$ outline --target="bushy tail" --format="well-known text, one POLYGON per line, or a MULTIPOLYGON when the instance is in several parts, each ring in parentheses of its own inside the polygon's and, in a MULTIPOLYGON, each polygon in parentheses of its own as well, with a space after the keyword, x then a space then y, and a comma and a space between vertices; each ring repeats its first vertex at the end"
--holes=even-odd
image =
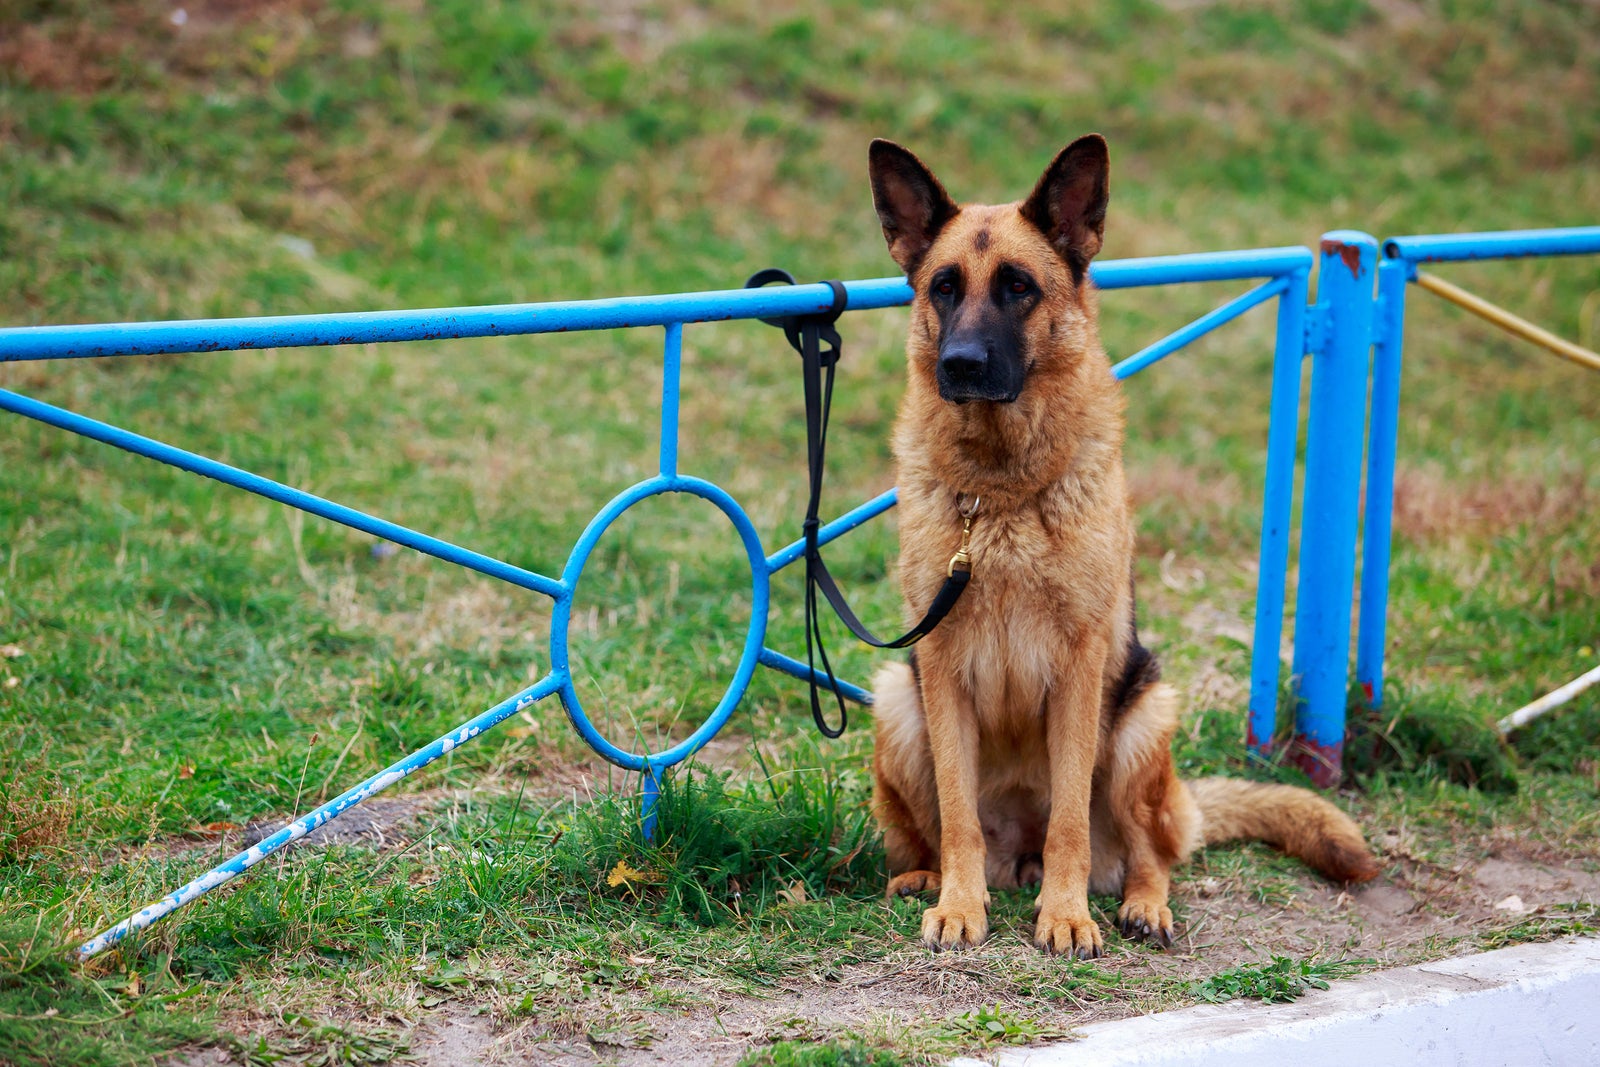
POLYGON ((1226 778, 1207 778, 1186 782, 1203 815, 1203 841, 1208 844, 1238 839, 1262 840, 1301 860, 1336 882, 1363 882, 1375 877, 1379 869, 1355 823, 1334 805, 1307 789, 1226 778))

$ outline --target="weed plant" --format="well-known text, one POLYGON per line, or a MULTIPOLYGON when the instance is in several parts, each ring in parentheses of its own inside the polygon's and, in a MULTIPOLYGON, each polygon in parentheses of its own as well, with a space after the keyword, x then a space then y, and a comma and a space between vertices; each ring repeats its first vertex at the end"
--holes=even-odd
POLYGON ((1319 961, 1310 959, 1296 960, 1276 955, 1266 964, 1233 968, 1219 973, 1196 985, 1194 994, 1204 1001, 1219 1002, 1235 999, 1252 999, 1270 1003, 1281 1003, 1297 999, 1312 990, 1327 990, 1330 980, 1358 973, 1370 960, 1319 961))

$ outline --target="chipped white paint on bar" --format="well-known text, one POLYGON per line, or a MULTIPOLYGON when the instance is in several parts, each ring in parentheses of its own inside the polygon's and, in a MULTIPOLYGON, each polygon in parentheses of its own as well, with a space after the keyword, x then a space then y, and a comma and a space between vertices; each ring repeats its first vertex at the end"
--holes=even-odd
POLYGON ((250 869, 278 849, 301 838, 375 794, 386 789, 536 701, 557 691, 565 678, 554 671, 539 682, 486 711, 458 729, 438 739, 310 813, 281 827, 275 833, 81 945, 77 951, 79 959, 88 959, 117 943, 131 932, 141 930, 202 895, 250 869))

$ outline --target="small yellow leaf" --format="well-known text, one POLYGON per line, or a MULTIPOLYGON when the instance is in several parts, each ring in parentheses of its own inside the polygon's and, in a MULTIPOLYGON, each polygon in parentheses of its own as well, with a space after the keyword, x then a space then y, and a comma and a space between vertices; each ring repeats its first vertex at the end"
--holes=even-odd
POLYGON ((647 884, 655 880, 655 875, 650 872, 634 869, 625 862, 620 860, 607 877, 607 884, 612 887, 627 885, 631 886, 635 882, 647 884))
POLYGON ((808 898, 804 881, 797 880, 787 888, 779 890, 776 895, 779 899, 788 903, 797 905, 806 903, 808 898))

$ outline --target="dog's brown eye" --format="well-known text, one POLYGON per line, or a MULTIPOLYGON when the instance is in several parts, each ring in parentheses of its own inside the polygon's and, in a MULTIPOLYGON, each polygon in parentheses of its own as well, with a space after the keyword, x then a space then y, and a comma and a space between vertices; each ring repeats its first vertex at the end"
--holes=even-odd
POLYGON ((948 296, 954 293, 954 286, 951 281, 945 280, 936 285, 935 290, 938 294, 948 296))
POLYGON ((1012 282, 1010 286, 1010 291, 1015 294, 1020 295, 1027 293, 1029 288, 1026 282, 1018 280, 1012 282))

